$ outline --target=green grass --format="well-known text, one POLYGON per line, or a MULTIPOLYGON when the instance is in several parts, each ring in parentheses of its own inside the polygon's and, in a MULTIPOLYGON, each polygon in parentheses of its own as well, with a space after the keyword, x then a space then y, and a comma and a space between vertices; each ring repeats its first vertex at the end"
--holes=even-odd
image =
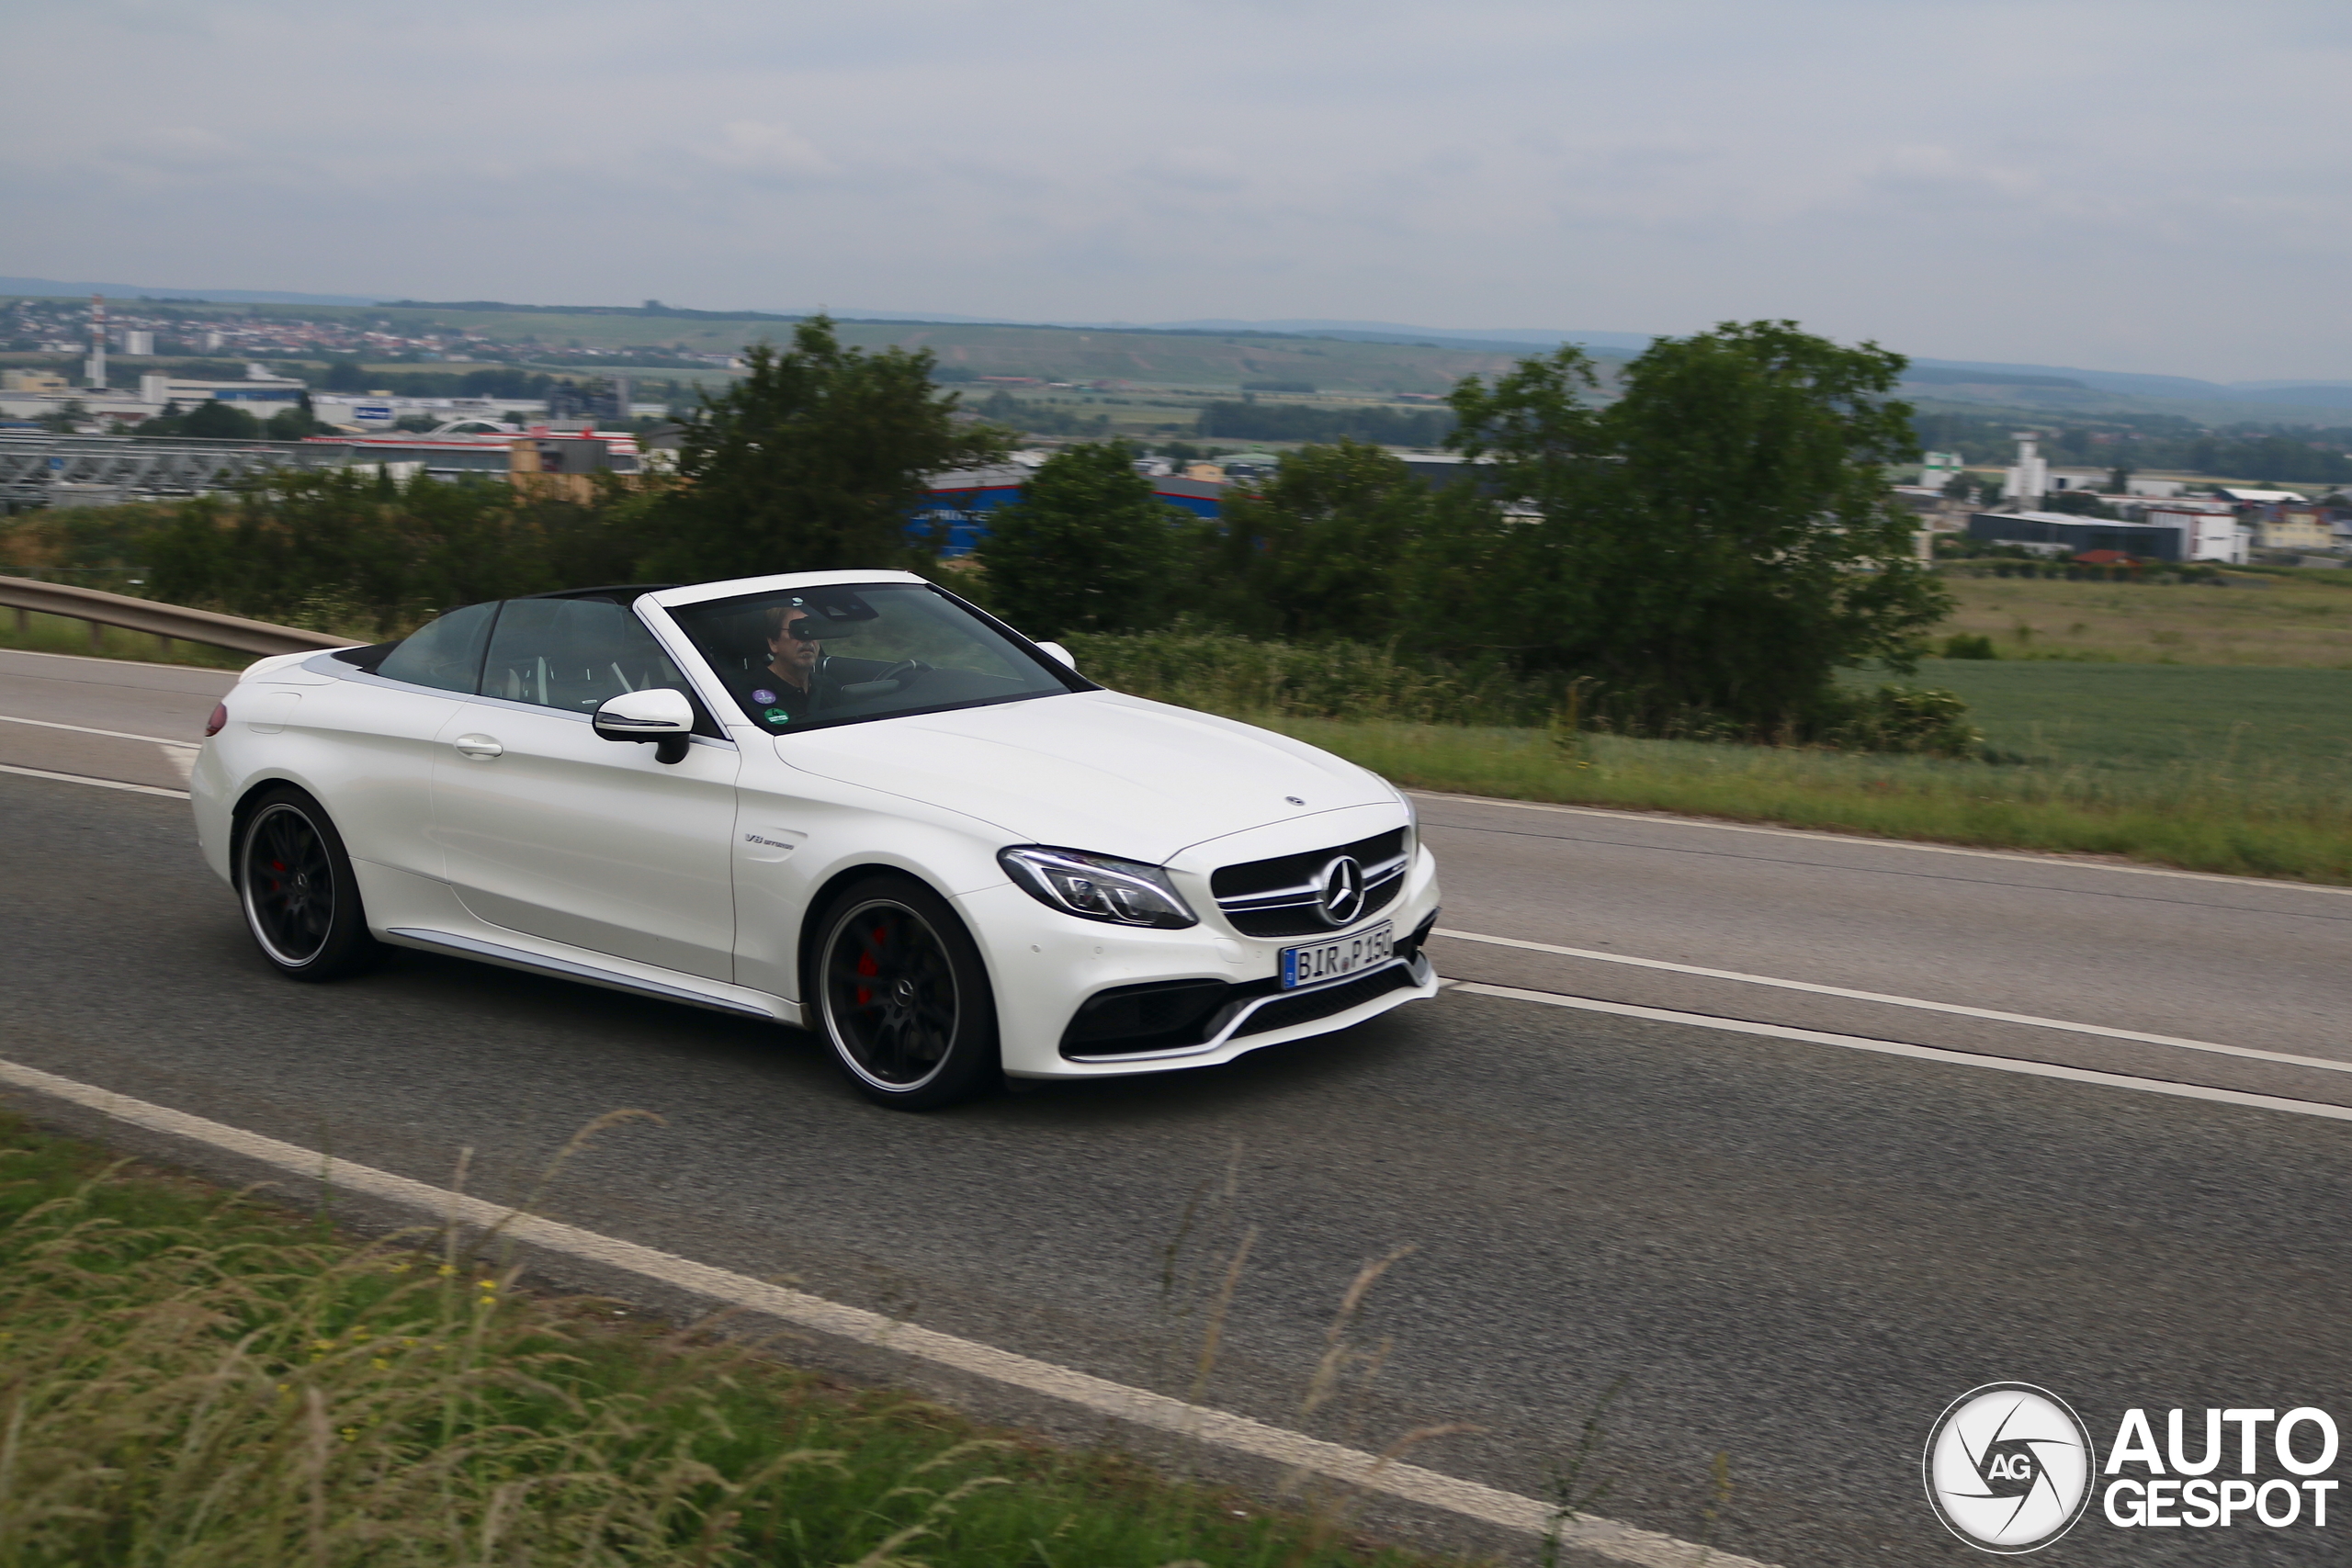
POLYGON ((153 635, 102 626, 94 644, 91 622, 36 613, 20 617, 12 610, 0 608, 0 648, 85 657, 99 657, 237 671, 251 663, 255 656, 179 639, 167 640, 153 635))
POLYGON ((538 1297, 439 1235, 363 1244, 191 1181, 105 1166, 103 1155, 0 1116, 0 1564, 9 1568, 277 1568, 280 1565, 838 1564, 1037 1565, 1281 1564, 1299 1568, 1425 1562, 1354 1540, 1336 1503, 1317 1513, 1270 1511, 1223 1492, 1162 1480, 1115 1454, 1062 1450, 890 1393, 847 1391, 715 1336, 639 1322, 606 1301, 538 1297))
POLYGON ((2124 857, 2200 871, 2352 884, 2352 804, 2339 770, 2330 775, 2284 763, 2130 767, 2082 761, 2000 766, 1982 761, 1585 735, 1570 752, 1546 731, 1256 716, 1256 720, 1346 757, 1408 787, 1510 798, 1673 812, 1903 839, 2124 857))
POLYGON ((1994 751, 2046 763, 2140 770, 2199 767, 2241 778, 2300 778, 2334 789, 2352 790, 2352 669, 1929 660, 1923 662, 1917 682, 1952 689, 1970 704, 1972 718, 1994 751))
MULTIPOLYGON (((1579 733, 1535 721, 1548 694, 1499 674, 1402 665, 1380 649, 1257 644, 1180 631, 1140 637, 1069 637, 1080 669, 1116 689, 1257 722, 1316 743, 1409 786, 1495 796, 1680 812, 1900 838, 2120 856, 2213 872, 2352 884, 2352 670, 2068 660, 1926 660, 1909 682, 1956 691, 1984 739, 1980 755, 1957 759, 1579 733)), ((1889 680, 1885 672, 1853 671, 1848 679, 1865 687, 1889 680)))

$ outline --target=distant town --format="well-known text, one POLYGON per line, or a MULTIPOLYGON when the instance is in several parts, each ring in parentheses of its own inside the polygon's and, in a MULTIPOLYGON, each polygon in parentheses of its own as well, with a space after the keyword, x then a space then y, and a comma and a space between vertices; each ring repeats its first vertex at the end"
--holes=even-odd
MULTIPOLYGON (((643 308, 571 310, 494 304, 297 308, 175 299, 26 298, 0 301, 0 507, 87 505, 196 494, 271 467, 365 466, 396 476, 474 477, 587 484, 586 474, 660 467, 704 393, 729 383, 749 344, 779 334, 788 318, 643 308)), ((1504 367, 1503 345, 1376 344, 1272 333, 1167 333, 1137 354, 1129 333, 918 322, 847 322, 852 340, 930 348, 941 382, 967 384, 967 414, 1021 431, 1032 444, 1004 470, 939 476, 928 515, 960 551, 1052 449, 1075 440, 1127 438, 1169 502, 1213 515, 1226 486, 1257 482, 1296 446, 1350 436, 1397 450, 1431 483, 1463 471, 1442 445, 1451 415, 1440 405, 1452 378, 1504 367), (1114 359, 1129 375, 1088 375, 1114 359)), ((1966 387, 1939 370, 1903 389, 1919 404, 1922 437, 1949 444, 1890 478, 1892 497, 1920 513, 1922 554, 2080 562, 2119 570, 2148 563, 2340 565, 2352 558, 2352 430, 2241 423, 2216 429, 2172 414, 2109 408, 2052 420, 2039 408, 2003 421, 1998 378, 1966 387)), ((2049 392, 2020 376, 2006 390, 2049 392)))

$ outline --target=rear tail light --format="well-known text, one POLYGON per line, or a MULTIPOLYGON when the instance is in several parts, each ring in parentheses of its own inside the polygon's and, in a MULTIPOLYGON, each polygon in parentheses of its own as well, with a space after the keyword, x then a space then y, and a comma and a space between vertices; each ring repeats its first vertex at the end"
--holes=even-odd
POLYGON ((206 722, 204 733, 208 739, 217 735, 228 723, 228 714, 224 702, 216 704, 206 722))

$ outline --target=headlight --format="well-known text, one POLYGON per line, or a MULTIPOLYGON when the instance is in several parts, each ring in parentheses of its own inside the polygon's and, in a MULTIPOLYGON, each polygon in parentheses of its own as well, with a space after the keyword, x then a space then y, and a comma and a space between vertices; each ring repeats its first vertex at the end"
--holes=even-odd
POLYGON ((1042 903, 1080 918, 1123 925, 1173 929, 1193 926, 1198 920, 1159 867, 1072 850, 1023 845, 1000 851, 998 860, 1013 880, 1042 903))

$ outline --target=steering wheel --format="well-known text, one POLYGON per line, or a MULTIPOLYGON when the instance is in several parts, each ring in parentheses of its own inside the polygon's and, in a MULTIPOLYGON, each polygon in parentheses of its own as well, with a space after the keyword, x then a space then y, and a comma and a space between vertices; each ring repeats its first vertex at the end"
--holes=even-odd
POLYGON ((893 694, 905 690, 922 676, 932 671, 933 668, 922 660, 910 659, 902 661, 871 679, 842 686, 839 690, 842 696, 854 698, 893 694))

